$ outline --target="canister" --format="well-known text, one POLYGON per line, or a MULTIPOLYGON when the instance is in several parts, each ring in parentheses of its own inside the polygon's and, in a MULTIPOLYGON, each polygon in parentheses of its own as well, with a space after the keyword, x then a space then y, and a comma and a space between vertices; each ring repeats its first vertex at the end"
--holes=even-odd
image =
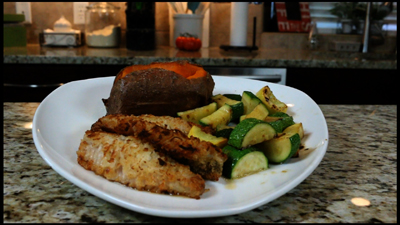
POLYGON ((26 46, 27 42, 27 37, 26 28, 24 24, 23 23, 25 20, 25 16, 22 14, 4 14, 3 17, 3 47, 22 47, 26 46))
POLYGON ((113 4, 106 2, 99 2, 88 5, 85 14, 85 39, 87 46, 92 47, 97 47, 101 48, 108 47, 119 47, 120 43, 121 35, 121 26, 118 14, 120 7, 114 6, 113 4))

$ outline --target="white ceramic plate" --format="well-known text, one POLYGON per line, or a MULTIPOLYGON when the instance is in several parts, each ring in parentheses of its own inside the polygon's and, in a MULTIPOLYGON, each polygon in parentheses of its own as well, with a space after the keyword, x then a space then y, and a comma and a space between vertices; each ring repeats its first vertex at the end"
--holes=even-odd
POLYGON ((37 109, 33 121, 33 136, 34 142, 41 156, 59 174, 81 188, 100 198, 125 208, 142 213, 157 216, 181 218, 211 217, 233 215, 251 210, 276 199, 295 187, 311 174, 321 161, 326 151, 328 144, 328 130, 324 116, 317 104, 306 94, 296 89, 287 86, 247 79, 213 76, 215 83, 214 94, 234 93, 241 94, 245 90, 255 93, 265 85, 269 86, 277 98, 289 105, 288 113, 294 117, 295 122, 302 122, 305 132, 303 143, 310 150, 302 152, 299 158, 292 159, 287 164, 277 165, 271 165, 268 170, 232 181, 221 178, 218 182, 206 181, 206 188, 210 190, 204 193, 199 200, 188 198, 138 191, 115 182, 111 182, 81 167, 77 162, 76 152, 84 133, 99 118, 105 115, 106 111, 101 99, 109 97, 114 77, 100 78, 70 82, 56 89, 43 100, 37 109))

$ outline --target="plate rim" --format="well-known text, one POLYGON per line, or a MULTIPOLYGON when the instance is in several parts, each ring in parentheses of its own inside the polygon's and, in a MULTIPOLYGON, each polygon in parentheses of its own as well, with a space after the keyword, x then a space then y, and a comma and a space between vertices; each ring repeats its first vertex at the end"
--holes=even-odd
MULTIPOLYGON (((92 78, 74 81, 67 83, 59 87, 49 94, 39 105, 34 114, 32 125, 32 134, 36 148, 41 156, 52 169, 72 183, 84 190, 104 200, 133 211, 149 215, 173 218, 201 218, 225 216, 233 215, 246 212, 273 201, 285 194, 297 186, 313 173, 312 172, 318 167, 326 153, 329 141, 329 132, 325 117, 322 111, 312 98, 302 91, 295 88, 283 85, 261 81, 267 85, 278 85, 293 89, 302 93, 303 94, 316 105, 323 119, 324 132, 326 136, 323 144, 317 148, 324 153, 319 154, 317 158, 312 161, 312 165, 306 168, 301 175, 292 180, 281 189, 275 192, 271 198, 269 195, 262 198, 250 204, 226 210, 222 209, 217 211, 213 210, 189 211, 172 211, 147 208, 139 205, 126 202, 121 200, 90 186, 90 185, 82 181, 55 164, 47 152, 41 147, 47 144, 39 135, 36 129, 38 117, 47 100, 51 97, 64 86, 76 84, 80 82, 95 82, 101 79, 105 80, 114 79, 113 75, 108 77, 92 78)), ((213 78, 222 79, 239 79, 249 81, 249 79, 223 76, 218 76, 212 75, 213 78)), ((51 146, 44 146, 56 152, 51 146)))

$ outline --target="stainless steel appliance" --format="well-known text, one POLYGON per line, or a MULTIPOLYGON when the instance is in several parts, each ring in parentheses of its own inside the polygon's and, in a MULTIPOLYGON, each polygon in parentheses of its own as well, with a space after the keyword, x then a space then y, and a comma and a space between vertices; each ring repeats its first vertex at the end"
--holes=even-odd
POLYGON ((251 67, 218 67, 204 66, 204 69, 212 75, 226 76, 252 79, 264 81, 285 85, 286 85, 287 69, 285 68, 273 68, 251 67))

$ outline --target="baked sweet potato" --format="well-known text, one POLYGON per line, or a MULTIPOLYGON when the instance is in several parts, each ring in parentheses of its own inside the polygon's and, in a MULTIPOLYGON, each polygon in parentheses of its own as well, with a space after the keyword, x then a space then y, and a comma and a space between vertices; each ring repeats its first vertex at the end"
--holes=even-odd
POLYGON ((119 72, 115 79, 108 99, 102 99, 105 105, 108 114, 131 114, 138 115, 145 114, 177 116, 177 112, 183 111, 203 106, 210 103, 215 84, 210 74, 204 70, 201 66, 184 61, 175 61, 177 62, 154 63, 147 65, 134 65, 126 67, 119 72))

